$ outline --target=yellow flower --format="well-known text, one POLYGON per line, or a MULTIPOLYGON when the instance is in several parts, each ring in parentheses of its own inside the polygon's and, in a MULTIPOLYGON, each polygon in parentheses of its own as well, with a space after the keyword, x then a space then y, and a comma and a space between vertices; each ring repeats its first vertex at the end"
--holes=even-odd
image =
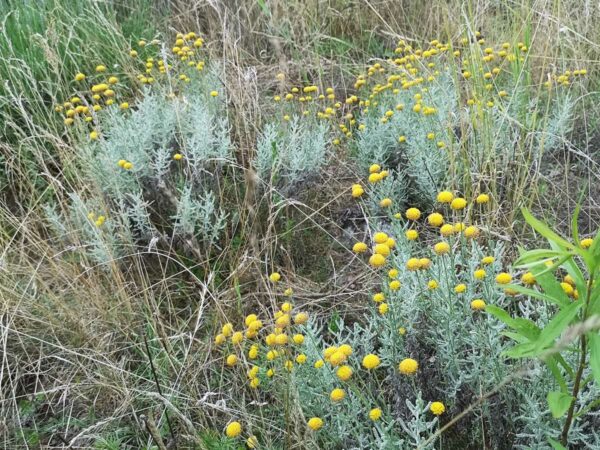
POLYGON ((322 367, 323 367, 324 363, 325 362, 321 359, 317 360, 314 364, 314 367, 318 369, 322 367))
POLYGON ((467 238, 471 238, 476 237, 479 235, 479 229, 475 226, 469 226, 464 230, 464 234, 467 238))
POLYGON ((238 360, 236 355, 235 355, 232 354, 228 356, 226 360, 226 364, 229 366, 233 366, 237 363, 237 359, 238 360))
POLYGON ((383 244, 387 243, 388 237, 389 236, 385 233, 381 232, 378 232, 374 234, 373 239, 375 243, 379 244, 383 244))
POLYGON ((459 284, 454 288, 454 292, 460 294, 465 292, 467 287, 466 286, 465 284, 459 284))
POLYGON ((566 282, 561 282, 560 285, 563 290, 565 293, 566 294, 570 296, 572 295, 574 291, 573 286, 570 284, 566 282))
POLYGON ((430 407, 430 411, 435 415, 438 416, 444 413, 445 411, 445 407, 443 403, 441 402, 433 402, 430 407))
POLYGON ((86 78, 85 74, 81 73, 77 73, 75 76, 75 81, 82 81, 86 78))
POLYGON ((251 449, 253 449, 257 447, 259 443, 258 444, 258 440, 256 436, 252 435, 246 440, 246 446, 251 449))
POLYGON ((442 215, 439 213, 433 213, 428 216, 427 220, 430 225, 435 227, 439 227, 444 223, 444 219, 442 215))
POLYGON ((380 359, 377 355, 371 354, 367 354, 363 359, 362 364, 366 369, 370 370, 376 368, 380 365, 380 359))
POLYGON ((356 184, 352 186, 352 197, 357 198, 361 197, 364 193, 364 189, 360 185, 356 184))
POLYGON ((382 415, 382 410, 379 408, 372 408, 369 413, 369 417, 372 421, 376 421, 380 419, 382 415))
POLYGON ((353 351, 351 346, 347 344, 344 344, 340 346, 338 350, 348 357, 352 355, 353 351))
POLYGON ((448 243, 441 241, 443 242, 439 242, 434 245, 434 252, 438 255, 442 255, 447 253, 450 251, 450 247, 448 243))
POLYGON ((358 242, 354 244, 353 248, 353 252, 357 253, 357 254, 366 252, 368 248, 367 244, 363 242, 358 242))
POLYGON ((243 334, 240 332, 234 332, 231 338, 232 344, 236 345, 237 344, 241 343, 243 340, 243 334))
POLYGON ((437 194, 437 201, 441 203, 450 203, 454 200, 454 195, 449 191, 443 191, 437 194))
POLYGON ((382 256, 387 257, 390 253, 390 249, 388 245, 384 243, 385 244, 376 244, 374 248, 374 253, 377 254, 384 255, 382 256))
POLYGON ((330 394, 330 399, 334 402, 338 402, 342 401, 345 397, 345 392, 343 389, 337 388, 335 390, 334 388, 330 394))
POLYGON ((445 224, 440 227, 440 231, 441 235, 445 237, 450 236, 455 233, 454 226, 450 224, 445 224))
POLYGON ((222 334, 218 334, 215 338, 215 343, 216 345, 220 345, 224 343, 226 341, 226 337, 222 334))
POLYGON ((286 334, 282 333, 275 336, 275 344, 280 345, 282 346, 287 344, 288 342, 288 337, 286 334))
POLYGON ((467 201, 463 198, 457 197, 451 201, 451 208, 455 210, 461 210, 465 208, 467 204, 467 201))
POLYGON ((481 263, 484 265, 488 265, 492 264, 495 260, 495 258, 491 256, 487 256, 483 258, 482 257, 481 263))
POLYGON ((406 263, 406 268, 410 271, 415 271, 421 268, 421 264, 419 259, 417 258, 410 258, 406 263))
POLYGON ((512 281, 512 277, 510 274, 503 272, 501 273, 499 273, 496 277, 496 283, 504 285, 504 284, 508 284, 512 281))
POLYGON ((414 240, 418 239, 419 233, 415 230, 407 230, 405 234, 407 240, 414 240))
POLYGON ((295 344, 300 345, 304 343, 305 337, 301 334, 295 334, 292 338, 295 344))
POLYGON ((210 95, 213 97, 217 97, 218 95, 218 91, 214 90, 210 92, 210 95))
POLYGON ((386 260, 384 256, 380 254, 373 254, 369 259, 369 264, 374 267, 377 268, 384 266, 386 262, 386 260))
POLYGON ((593 240, 594 239, 588 238, 581 240, 580 245, 581 243, 581 247, 585 249, 590 248, 593 244, 593 240))
POLYGON ((369 174, 378 173, 382 170, 381 169, 380 165, 376 164, 372 164, 369 168, 369 174))
POLYGON ((95 72, 101 73, 106 71, 106 67, 103 65, 98 65, 99 66, 96 66, 95 70, 97 71, 95 72))
POLYGON ((485 309, 486 305, 485 301, 481 299, 476 299, 471 302, 471 307, 472 309, 477 311, 485 309))
POLYGON ((479 269, 474 271, 474 278, 478 279, 479 280, 483 279, 486 277, 486 273, 484 269, 479 269))
POLYGON ((353 371, 351 367, 347 365, 343 365, 337 369, 336 374, 340 380, 345 381, 349 380, 353 374, 353 371))
POLYGON ((306 323, 308 320, 308 314, 304 313, 299 313, 295 315, 294 319, 294 323, 300 325, 306 323))
POLYGON ((270 274, 269 278, 271 282, 276 283, 281 279, 281 275, 277 272, 274 272, 270 274))
POLYGON ((389 283, 389 288, 393 291, 399 290, 401 288, 401 284, 400 281, 396 280, 394 280, 389 283))
POLYGON ((428 258, 420 258, 419 261, 419 268, 423 270, 426 270, 430 268, 432 264, 432 261, 428 258))
POLYGON ((97 140, 99 135, 97 131, 92 131, 90 134, 90 139, 93 140, 97 140))
POLYGON ((477 204, 484 204, 488 203, 490 199, 489 195, 485 194, 481 194, 477 196, 476 201, 477 204))
POLYGON ((125 110, 129 108, 129 103, 127 102, 123 102, 119 105, 120 109, 125 110))
POLYGON ((383 302, 385 300, 385 296, 383 293, 379 292, 379 293, 374 294, 372 298, 374 302, 379 303, 383 302))
POLYGON ((322 428, 323 424, 323 420, 321 418, 317 417, 313 417, 307 422, 308 427, 314 431, 317 431, 322 428))
POLYGON ((419 219, 421 215, 421 213, 419 209, 415 208, 409 208, 405 213, 407 219, 410 220, 415 221, 419 219))
POLYGON ((338 366, 345 362, 347 360, 347 356, 344 352, 337 350, 329 357, 329 361, 332 366, 338 366))
POLYGON ((228 337, 232 335, 233 331, 233 326, 231 323, 227 323, 223 325, 222 330, 222 334, 226 337, 228 337))
POLYGON ((399 365, 399 370, 402 374, 407 375, 412 375, 417 372, 419 366, 417 361, 413 359, 409 358, 405 358, 407 359, 402 360, 399 365))
POLYGON ((249 350, 248 355, 249 359, 256 359, 258 356, 259 351, 258 346, 254 345, 253 344, 249 350))
POLYGON ((428 287, 430 290, 434 290, 438 288, 438 284, 436 280, 432 280, 428 281, 428 287))
POLYGON ((299 364, 303 364, 305 363, 307 359, 306 355, 302 354, 299 354, 296 358, 296 362, 299 364))
POLYGON ((524 284, 528 285, 532 285, 536 283, 536 280, 534 276, 531 272, 527 272, 522 275, 521 280, 524 284))
POLYGON ((380 201, 380 205, 382 208, 386 208, 392 205, 392 200, 389 198, 385 198, 380 201))
POLYGON ((388 277, 392 279, 398 278, 399 272, 398 270, 393 268, 388 271, 388 277))
POLYGON ((389 310, 389 307, 387 303, 381 303, 378 308, 378 310, 381 315, 385 315, 389 310))
POLYGON ((226 428, 226 433, 227 437, 232 438, 234 438, 240 435, 242 430, 242 427, 240 423, 236 421, 234 421, 229 424, 226 428))

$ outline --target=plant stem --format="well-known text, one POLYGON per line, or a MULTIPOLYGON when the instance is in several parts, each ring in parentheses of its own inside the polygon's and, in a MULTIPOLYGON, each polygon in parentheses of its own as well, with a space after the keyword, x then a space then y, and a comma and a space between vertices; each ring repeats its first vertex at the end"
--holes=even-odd
POLYGON ((580 339, 581 341, 581 357, 572 393, 573 398, 570 405, 567 416, 561 435, 561 442, 563 446, 567 446, 568 437, 568 433, 572 423, 575 406, 577 402, 577 397, 579 393, 580 384, 583 372, 586 362, 586 357, 587 343, 586 336, 582 335, 580 339))
MULTIPOLYGON (((581 380, 586 363, 587 343, 586 335, 582 334, 580 338, 581 346, 581 353, 579 365, 576 375, 572 393, 572 400, 568 411, 567 416, 561 435, 561 442, 563 446, 566 446, 568 441, 568 434, 573 421, 574 411, 576 405, 580 387, 581 380)), ((586 318, 587 314, 587 309, 590 299, 592 286, 594 281, 593 274, 588 281, 586 297, 586 303, 583 309, 583 322, 586 318)))

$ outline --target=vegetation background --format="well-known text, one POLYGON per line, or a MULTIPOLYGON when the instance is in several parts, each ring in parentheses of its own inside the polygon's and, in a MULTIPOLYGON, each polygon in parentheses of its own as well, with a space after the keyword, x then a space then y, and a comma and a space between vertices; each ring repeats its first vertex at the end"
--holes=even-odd
MULTIPOLYGON (((488 222, 509 256, 516 255, 518 246, 538 242, 520 215, 520 207, 527 206, 554 228, 570 234, 572 213, 581 197, 580 234, 593 235, 600 224, 600 148, 599 121, 600 4, 586 0, 433 0, 429 2, 388 0, 38 0, 5 0, 0 3, 0 350, 0 434, 5 448, 44 448, 48 447, 149 448, 156 444, 139 418, 159 414, 159 432, 167 442, 171 423, 164 419, 167 410, 180 435, 194 434, 197 448, 237 448, 220 437, 228 408, 211 401, 209 387, 220 379, 228 397, 242 396, 211 360, 214 334, 225 318, 242 318, 251 309, 264 310, 276 300, 267 276, 278 269, 310 314, 349 317, 371 292, 369 276, 346 265, 353 241, 346 230, 364 226, 365 216, 348 198, 348 186, 365 175, 347 148, 321 167, 315 176, 288 186, 259 187, 253 162, 257 156, 257 142, 276 108, 271 98, 281 89, 276 75, 282 71, 291 84, 333 86, 341 99, 353 94, 355 78, 364 66, 384 58, 400 39, 417 46, 437 38, 444 43, 479 30, 488 42, 526 42, 529 48, 523 105, 528 118, 548 113, 543 106, 527 101, 541 92, 548 74, 586 67, 588 75, 569 113, 573 123, 561 136, 560 143, 533 159, 528 130, 515 142, 516 153, 509 159, 488 151, 481 166, 464 166, 448 174, 445 184, 468 194, 474 180, 485 175, 489 189, 501 206, 488 222), (156 251, 140 245, 101 264, 85 250, 90 244, 70 229, 67 244, 59 247, 48 220, 48 204, 64 217, 73 203, 73 192, 86 199, 101 191, 84 169, 87 155, 83 139, 65 131, 63 119, 53 108, 72 96, 76 72, 91 73, 102 63, 134 79, 138 71, 128 53, 140 39, 171 39, 177 31, 201 34, 208 57, 215 62, 227 100, 226 109, 236 174, 213 190, 224 212, 235 217, 235 224, 225 226, 217 243, 203 243, 199 253, 184 240, 156 251), (171 402, 156 392, 156 379, 167 392, 171 402)), ((141 96, 142 86, 128 85, 130 98, 141 96)), ((497 130, 489 129, 480 141, 495 141, 497 130)), ((315 443, 298 441, 297 448, 309 447, 315 443)))

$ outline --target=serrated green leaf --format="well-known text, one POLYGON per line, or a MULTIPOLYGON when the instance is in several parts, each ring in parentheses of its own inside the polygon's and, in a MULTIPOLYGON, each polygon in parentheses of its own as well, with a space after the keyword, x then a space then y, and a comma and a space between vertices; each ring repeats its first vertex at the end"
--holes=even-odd
POLYGON ((563 392, 552 391, 547 394, 547 401, 551 412, 554 418, 560 418, 566 413, 575 397, 563 392))

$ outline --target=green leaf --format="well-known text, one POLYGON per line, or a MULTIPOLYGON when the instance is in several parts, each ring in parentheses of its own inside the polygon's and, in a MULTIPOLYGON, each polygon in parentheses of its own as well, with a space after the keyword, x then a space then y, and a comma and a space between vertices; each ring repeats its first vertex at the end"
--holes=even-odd
POLYGON ((552 446, 554 450, 569 450, 565 447, 559 442, 552 438, 548 437, 548 441, 552 446))
POLYGON ((556 355, 545 359, 545 363, 555 379, 561 388, 561 392, 567 392, 567 385, 565 380, 558 366, 556 355))
POLYGON ((526 342, 528 343, 519 344, 501 353, 506 356, 514 359, 528 357, 534 354, 536 349, 535 342, 526 342))
POLYGON ((594 377, 599 387, 600 385, 600 334, 597 332, 589 332, 588 335, 590 351, 590 366, 594 377))
POLYGON ((539 337, 535 343, 537 352, 541 353, 549 346, 553 343, 556 337, 560 336, 563 331, 568 327, 571 322, 576 316, 583 305, 582 301, 576 301, 554 316, 554 317, 546 326, 542 331, 539 337))
POLYGON ((532 267, 548 260, 552 260, 556 258, 564 257, 566 255, 570 253, 568 252, 559 250, 543 249, 534 249, 522 253, 520 257, 514 262, 514 267, 519 268, 532 267))
POLYGON ((573 236, 574 241, 579 244, 578 220, 579 215, 581 206, 581 197, 577 204, 571 220, 571 228, 573 236))
POLYGON ((531 289, 520 285, 510 284, 505 286, 505 288, 514 290, 519 293, 548 302, 563 307, 569 305, 571 302, 566 298, 561 298, 563 297, 556 298, 536 290, 531 289))
POLYGON ((549 228, 546 224, 541 221, 537 219, 531 214, 527 208, 522 208, 522 213, 527 223, 550 242, 554 242, 558 245, 564 249, 573 249, 574 245, 563 238, 549 228))
POLYGON ((568 394, 562 392, 552 391, 547 394, 547 399, 550 410, 554 418, 560 418, 566 413, 575 397, 568 394))
POLYGON ((535 340, 540 334, 540 329, 530 320, 523 318, 513 318, 503 309, 493 305, 488 305, 486 308, 486 312, 490 314, 507 325, 509 327, 517 331, 529 341, 535 340))

